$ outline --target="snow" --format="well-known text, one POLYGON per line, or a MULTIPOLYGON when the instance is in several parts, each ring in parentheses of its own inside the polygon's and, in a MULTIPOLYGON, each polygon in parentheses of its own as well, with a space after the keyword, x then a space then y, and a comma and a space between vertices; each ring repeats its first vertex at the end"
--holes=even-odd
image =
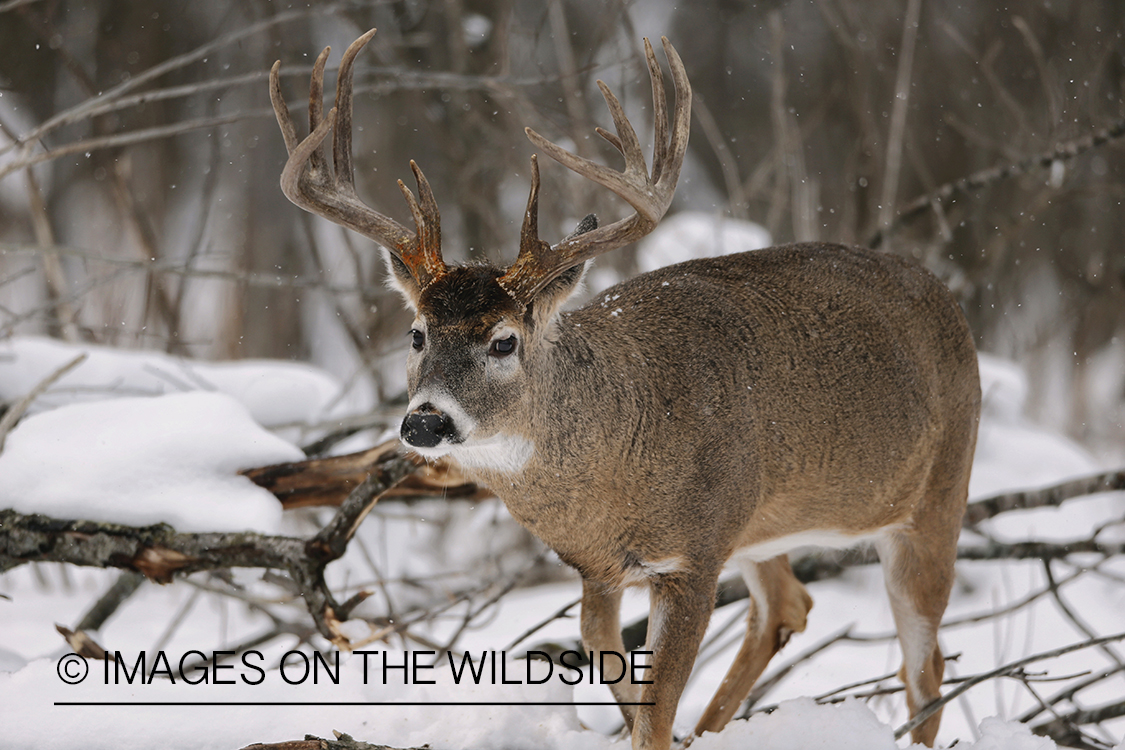
MULTIPOLYGON (((667 217, 648 235, 639 242, 636 256, 639 271, 645 272, 694 258, 716 257, 733 253, 769 247, 773 242, 767 229, 753 222, 729 218, 718 214, 695 211, 681 211, 667 217)), ((622 277, 615 268, 595 265, 587 274, 586 287, 595 294, 621 281, 622 277)))
POLYGON ((694 258, 715 257, 743 251, 765 248, 772 244, 771 236, 765 228, 755 223, 702 212, 683 211, 666 218, 639 244, 637 255, 639 271, 645 272, 694 258))
MULTIPOLYGON (((54 622, 72 626, 117 576, 115 572, 45 565, 20 567, 0 576, 0 747, 227 749, 343 731, 363 740, 402 747, 626 750, 615 706, 526 705, 530 703, 607 702, 609 690, 598 684, 455 684, 446 668, 422 672, 437 683, 404 685, 399 671, 384 686, 373 656, 371 679, 364 685, 360 654, 342 655, 341 684, 287 684, 277 666, 288 649, 310 649, 293 635, 261 645, 264 678, 258 686, 239 682, 239 662, 233 661, 235 685, 167 683, 106 684, 103 662, 90 660, 90 677, 80 685, 64 684, 56 670, 69 649, 53 629, 54 622), (79 701, 382 703, 378 705, 59 706, 79 701)), ((20 396, 80 350, 92 357, 46 395, 9 435, 0 459, 0 508, 143 525, 164 521, 183 531, 259 530, 270 533, 309 533, 308 512, 282 515, 274 498, 236 474, 239 469, 301 458, 300 451, 262 426, 342 412, 334 379, 290 363, 259 362, 243 369, 152 355, 16 338, 0 352, 0 389, 5 400, 20 396)), ((893 729, 906 719, 903 696, 818 706, 810 697, 850 682, 896 671, 900 659, 880 571, 872 565, 808 587, 815 601, 808 625, 774 661, 774 668, 847 625, 867 640, 839 644, 795 668, 765 700, 778 707, 697 739, 692 748, 715 750, 754 748, 894 748, 893 729)), ((452 594, 465 582, 528 567, 527 538, 497 501, 468 504, 430 501, 376 506, 345 556, 326 571, 332 586, 345 597, 364 586, 376 592, 355 613, 370 617, 434 605, 421 581, 436 579, 452 594), (371 585, 373 569, 389 585, 371 585)), ((235 648, 275 626, 263 612, 197 588, 211 579, 197 575, 169 586, 144 585, 93 638, 128 661, 163 649, 173 667, 187 651, 235 648)), ((984 407, 972 496, 1050 483, 1100 468, 1082 447, 1025 419, 1026 378, 1020 368, 992 357, 981 356, 984 407)), ((947 673, 962 676, 1085 638, 1047 597, 1006 617, 942 629, 943 650, 961 655, 947 673)), ((563 643, 578 636, 577 606, 517 645, 514 639, 579 596, 580 584, 574 578, 513 590, 460 631, 457 648, 474 652, 509 649, 517 656, 543 642, 563 643)), ((1026 689, 1014 680, 977 686, 946 708, 939 741, 969 750, 1047 750, 1055 745, 1012 720, 1032 704, 1026 689)), ((962 563, 946 620, 987 612, 1044 588, 1041 561, 962 563)), ((1125 495, 1110 492, 1046 509, 1007 514, 986 524, 998 538, 1082 539, 1095 526, 1125 513, 1125 495)), ((677 715, 677 734, 689 732, 734 655, 745 619, 744 602, 718 609, 677 715)), ((1061 585, 1060 593, 1100 635, 1120 631, 1125 595, 1118 580, 1088 575, 1061 585)), ((235 570, 230 583, 244 596, 305 625, 308 617, 299 601, 278 609, 287 593, 252 570, 235 570)), ((1031 666, 1057 675, 1105 667, 1105 659, 1093 650, 1031 666)), ((469 603, 415 632, 442 644, 462 627, 469 603)), ((430 647, 394 639, 365 647, 401 664, 406 652, 430 647)), ((1125 681, 1121 676, 1082 696, 1087 706, 1120 698, 1125 681)), ((622 620, 630 623, 648 610, 645 595, 631 590, 624 596, 622 620)), ((1062 582, 1076 569, 1059 562, 1054 574, 1062 582)), ((363 636, 368 626, 352 620, 348 633, 363 636)), ((1118 560, 1103 570, 1120 577, 1125 568, 1118 560)), ((1105 725, 1120 734, 1121 721, 1105 725)))
POLYGON ((320 369, 303 363, 255 360, 214 363, 186 359, 151 351, 128 351, 89 344, 72 344, 41 337, 15 337, 0 343, 0 401, 10 403, 22 397, 53 372, 82 353, 87 353, 87 359, 63 377, 31 406, 33 412, 79 401, 92 401, 115 397, 154 395, 201 390, 226 393, 242 403, 255 421, 269 428, 296 423, 309 424, 347 413, 352 405, 338 379, 320 369))
POLYGON ((77 518, 143 526, 164 522, 183 532, 252 530, 275 534, 280 527, 281 509, 274 496, 236 473, 241 469, 303 459, 301 450, 259 427, 241 404, 225 394, 197 392, 154 397, 125 398, 72 405, 27 417, 9 434, 0 459, 0 506, 28 514, 39 513, 58 518, 77 518))
POLYGON ((970 497, 982 497, 1008 490, 1035 487, 1060 482, 1071 477, 1092 473, 1099 468, 1095 459, 1078 444, 1062 435, 1033 425, 1022 416, 1028 389, 1026 374, 1013 363, 981 353, 978 357, 982 394, 982 420, 979 427, 977 448, 970 485, 970 497))

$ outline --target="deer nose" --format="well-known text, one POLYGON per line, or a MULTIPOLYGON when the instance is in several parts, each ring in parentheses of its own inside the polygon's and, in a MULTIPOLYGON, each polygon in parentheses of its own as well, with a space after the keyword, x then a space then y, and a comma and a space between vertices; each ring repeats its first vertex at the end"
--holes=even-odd
POLYGON ((430 404, 424 404, 404 417, 400 432, 401 438, 406 444, 416 447, 428 448, 437 446, 443 439, 454 435, 454 428, 453 423, 449 416, 438 410, 430 404))

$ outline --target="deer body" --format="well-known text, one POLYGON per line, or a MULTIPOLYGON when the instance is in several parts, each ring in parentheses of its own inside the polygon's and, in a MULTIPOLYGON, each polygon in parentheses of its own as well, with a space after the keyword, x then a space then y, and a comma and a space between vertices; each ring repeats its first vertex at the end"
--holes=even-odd
MULTIPOLYGON (((905 657, 902 670, 911 716, 938 696, 944 663, 935 635, 949 596, 981 402, 975 352, 966 322, 951 294, 929 272, 901 258, 837 244, 800 244, 673 265, 618 284, 578 311, 560 312, 580 283, 586 260, 649 232, 668 207, 686 144, 690 92, 681 63, 664 41, 676 84, 675 124, 669 135, 659 68, 646 41, 656 111, 657 145, 651 176, 617 101, 603 86, 619 135, 602 134, 626 156, 627 168, 620 174, 570 155, 532 133, 532 140, 556 159, 623 195, 638 213, 602 229, 587 223, 553 248, 537 238, 538 171, 535 161, 519 259, 507 270, 481 266, 448 268, 441 259, 436 203, 418 168, 419 200, 403 188, 416 222, 416 234, 357 202, 351 184, 349 129, 337 122, 333 179, 319 150, 339 109, 350 119, 350 64, 371 33, 349 47, 341 67, 336 110, 322 120, 319 101, 325 53, 314 68, 310 138, 298 144, 274 74, 270 89, 291 156, 281 183, 294 202, 373 237, 385 246, 391 277, 416 315, 408 364, 409 407, 401 429, 406 446, 429 458, 447 457, 503 499, 510 513, 583 575, 582 638, 588 650, 624 652, 618 610, 624 586, 647 585, 652 602, 646 650, 653 652, 650 685, 612 685, 637 749, 669 749, 676 708, 713 609, 719 573, 733 559, 745 576, 752 602, 746 635, 737 657, 693 733, 719 730, 731 718, 774 653, 804 625, 812 601, 792 572, 785 553, 800 545, 876 544, 905 657)), ((913 730, 913 739, 933 744, 940 713, 913 730)))
MULTIPOLYGON (((724 563, 734 552, 807 531, 822 530, 857 535, 906 521, 913 507, 899 500, 925 483, 946 414, 973 406, 961 383, 972 382, 976 357, 959 311, 941 285, 927 273, 892 256, 831 245, 801 245, 677 264, 606 289, 590 306, 559 316, 549 341, 524 359, 530 389, 525 400, 505 406, 508 434, 528 447, 524 465, 463 460, 464 471, 502 497, 514 516, 585 575, 618 586, 634 574, 627 567, 683 555, 724 563), (920 355, 936 345, 947 348, 944 361, 920 355), (684 497, 697 497, 700 505, 687 514, 684 497)), ((459 459, 457 447, 440 453, 459 459)))
MULTIPOLYGON (((584 640, 589 649, 622 651, 615 603, 623 586, 650 585, 656 609, 685 610, 689 625, 652 617, 648 650, 654 650, 656 685, 639 694, 627 685, 616 690, 620 702, 676 703, 709 617, 720 571, 732 557, 741 561, 750 578, 771 577, 781 590, 754 596, 758 617, 774 616, 768 645, 754 644, 760 665, 742 687, 718 700, 696 732, 721 729, 788 633, 802 630, 811 601, 788 568, 785 552, 812 544, 842 547, 865 541, 877 544, 900 603, 895 612, 933 684, 912 686, 918 708, 936 697, 942 658, 932 642, 952 581, 952 565, 964 506, 979 408, 975 349, 962 313, 946 289, 926 270, 894 256, 836 245, 804 244, 682 263, 640 276, 604 291, 587 307, 552 318, 546 333, 520 329, 526 389, 495 406, 504 416, 477 442, 413 448, 425 456, 458 459, 465 473, 503 498, 510 513, 583 575, 584 640), (678 663, 661 669, 661 640, 683 653, 678 663), (497 439, 508 449, 489 458, 471 444, 497 439), (608 628, 584 621, 608 618, 608 628)), ((482 408, 462 378, 424 362, 447 363, 452 355, 433 342, 411 370, 411 409, 434 404, 448 413, 482 408)), ((434 305, 417 301, 430 342, 480 316, 465 306, 434 305)), ((494 333, 481 327, 477 347, 483 349, 494 333)), ((500 319, 495 324, 506 333, 518 324, 500 319)), ((474 272, 496 279, 500 270, 474 272)))

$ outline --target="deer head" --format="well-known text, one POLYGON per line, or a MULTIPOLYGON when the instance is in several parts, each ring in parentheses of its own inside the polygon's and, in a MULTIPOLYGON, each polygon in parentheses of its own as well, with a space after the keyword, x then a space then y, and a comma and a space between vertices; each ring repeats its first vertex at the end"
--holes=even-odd
POLYGON ((625 168, 619 172, 570 153, 528 128, 527 136, 539 149, 571 170, 613 191, 635 209, 632 215, 601 228, 591 214, 574 233, 554 245, 540 239, 538 230, 539 172, 537 157, 531 157, 531 184, 516 261, 505 270, 484 266, 448 267, 441 256, 440 218, 434 195, 420 168, 411 160, 419 197, 398 181, 414 221, 414 232, 361 202, 356 195, 351 156, 352 85, 355 58, 375 33, 373 29, 352 43, 344 53, 337 79, 336 105, 325 117, 322 104, 324 67, 330 50, 326 48, 315 61, 310 90, 310 135, 300 142, 280 90, 277 63, 271 72, 271 98, 290 156, 281 177, 282 190, 295 204, 377 241, 385 249, 393 283, 415 313, 408 364, 409 412, 402 424, 402 440, 426 457, 439 457, 455 449, 466 458, 478 447, 503 445, 506 455, 513 446, 513 424, 526 423, 525 404, 543 347, 549 344, 550 324, 560 307, 578 286, 586 261, 643 237, 657 225, 671 203, 688 141, 691 93, 682 62, 667 39, 662 39, 675 86, 675 105, 670 129, 662 72, 648 39, 644 43, 653 92, 655 141, 651 172, 646 165, 640 143, 616 96, 598 80, 617 133, 595 129, 624 156, 625 168), (329 132, 333 133, 331 170, 323 151, 329 132))

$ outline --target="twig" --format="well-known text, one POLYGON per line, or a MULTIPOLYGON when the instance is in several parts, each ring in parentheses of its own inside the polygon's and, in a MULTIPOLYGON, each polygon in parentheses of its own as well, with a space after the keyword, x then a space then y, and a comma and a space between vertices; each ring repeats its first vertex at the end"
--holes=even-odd
MULTIPOLYGON (((1068 604, 1063 598, 1054 577, 1051 567, 1051 560, 1045 558, 1043 565, 1050 593, 1059 608, 1079 631, 1087 637, 1096 637, 1095 633, 1068 604)), ((1110 645, 1103 645, 1098 648, 1114 663, 1121 668, 1125 668, 1125 663, 1110 645)))
POLYGON ((508 593, 513 590, 523 577, 533 570, 545 555, 541 551, 535 558, 509 578, 507 582, 480 605, 466 613, 460 625, 446 641, 445 645, 438 649, 437 659, 441 658, 445 653, 452 650, 460 636, 473 620, 482 612, 495 604, 508 593))
POLYGON ((878 248, 884 240, 930 209, 933 204, 947 202, 954 197, 991 184, 1009 177, 1018 176, 1038 168, 1047 168, 1055 162, 1066 162, 1092 149, 1125 136, 1125 118, 1095 133, 1058 145, 1051 149, 1009 164, 983 169, 959 180, 945 184, 925 195, 919 197, 906 206, 890 226, 876 231, 867 241, 867 247, 878 248))
POLYGON ((25 267, 14 271, 0 278, 0 286, 5 286, 29 275, 34 274, 37 270, 35 266, 27 266, 25 267))
POLYGON ((1099 646, 1103 644, 1125 640, 1125 632, 1091 639, 1063 647, 1025 657, 992 670, 969 678, 943 696, 927 705, 894 732, 897 740, 932 716, 946 704, 976 685, 999 676, 1010 675, 1025 665, 1052 658, 1083 649, 1099 646))
POLYGON ((503 650, 510 651, 526 639, 547 625, 556 620, 569 616, 569 610, 576 606, 581 602, 581 598, 576 598, 536 624, 532 626, 511 641, 503 650))
MULTIPOLYGON (((1053 706, 1063 701, 1069 701, 1080 691, 1097 683, 1114 676, 1124 670, 1119 666, 1113 666, 1096 673, 1077 683, 1070 685, 1064 690, 1045 700, 1047 704, 1053 706)), ((1016 719, 1021 723, 1027 723, 1043 712, 1043 708, 1032 708, 1016 719)))
POLYGON ((109 284, 117 280, 123 273, 123 269, 117 269, 106 273, 103 277, 90 280, 63 297, 53 300, 35 309, 18 314, 12 314, 10 318, 0 330, 0 339, 7 338, 20 324, 61 306, 79 300, 96 288, 109 284))
POLYGON ((736 161, 716 120, 698 92, 693 92, 692 113, 699 124, 704 136, 714 152, 719 164, 728 196, 728 206, 731 216, 737 219, 747 219, 748 205, 736 161))
POLYGON ((0 13, 7 12, 14 9, 37 2, 42 0, 7 0, 7 2, 0 3, 0 13))
POLYGON ((1102 543, 1092 539, 1086 539, 1060 543, 1037 541, 1018 542, 1012 543, 993 542, 978 546, 962 546, 958 548, 958 560, 1032 559, 1041 559, 1048 560, 1066 557, 1072 554, 1085 552, 1099 554, 1106 557, 1125 554, 1125 542, 1109 543, 1102 543))
POLYGON ((51 373, 37 384, 34 388, 9 407, 0 419, 0 452, 2 452, 8 434, 35 400, 57 381, 81 363, 88 357, 87 353, 83 352, 51 373))
POLYGON ((64 156, 156 140, 193 131, 253 118, 263 118, 274 116, 271 109, 262 108, 212 117, 189 120, 72 142, 47 151, 35 153, 26 152, 0 167, 0 180, 13 172, 64 156))
POLYGON ((892 223, 901 169, 905 127, 912 76, 912 69, 922 0, 908 0, 905 16, 903 22, 903 28, 888 137, 879 219, 879 227, 889 227, 892 223))
POLYGON ((1075 742, 1082 739, 1082 734, 1075 728, 1079 725, 1088 724, 1095 724, 1125 715, 1125 700, 1089 709, 1080 709, 1061 715, 1054 719, 1033 726, 1032 731, 1036 734, 1050 737, 1061 746, 1072 747, 1082 747, 1075 742))
MULTIPOLYGON (((48 247, 56 244, 46 204, 43 198, 34 170, 29 168, 25 173, 25 178, 30 210, 30 215, 37 243, 40 247, 48 247)), ((64 295, 67 287, 66 276, 59 258, 45 253, 41 258, 48 297, 56 301, 64 295)), ((51 327, 57 330, 65 340, 74 343, 79 341, 75 312, 69 304, 61 303, 56 306, 51 327)))
MULTIPOLYGON (((86 119, 93 112, 104 106, 106 102, 114 101, 126 93, 135 89, 170 72, 184 67, 207 56, 217 50, 277 25, 314 15, 331 14, 351 6, 347 2, 327 4, 304 10, 282 12, 199 46, 192 50, 164 61, 136 75, 108 90, 52 117, 6 147, 0 149, 0 156, 15 148, 27 149, 45 135, 60 127, 86 119)), ((2 170, 0 177, 8 172, 2 170)))
POLYGON ((99 255, 84 250, 61 245, 46 247, 17 243, 0 243, 0 255, 11 253, 39 254, 44 253, 80 258, 87 261, 117 266, 123 269, 134 269, 148 273, 165 273, 197 278, 217 279, 254 287, 273 288, 320 288, 334 294, 360 293, 361 287, 331 284, 312 276, 288 276, 274 274, 194 268, 189 264, 174 263, 169 261, 154 261, 112 257, 99 255))
POLYGON ((126 570, 122 572, 111 586, 87 612, 75 627, 77 631, 99 630, 102 626, 117 610, 140 586, 144 580, 144 576, 138 573, 126 570))
POLYGON ((787 661, 775 671, 755 684, 747 699, 747 703, 739 718, 747 718, 755 705, 779 683, 797 666, 838 642, 847 639, 855 624, 850 624, 838 630, 787 661))

